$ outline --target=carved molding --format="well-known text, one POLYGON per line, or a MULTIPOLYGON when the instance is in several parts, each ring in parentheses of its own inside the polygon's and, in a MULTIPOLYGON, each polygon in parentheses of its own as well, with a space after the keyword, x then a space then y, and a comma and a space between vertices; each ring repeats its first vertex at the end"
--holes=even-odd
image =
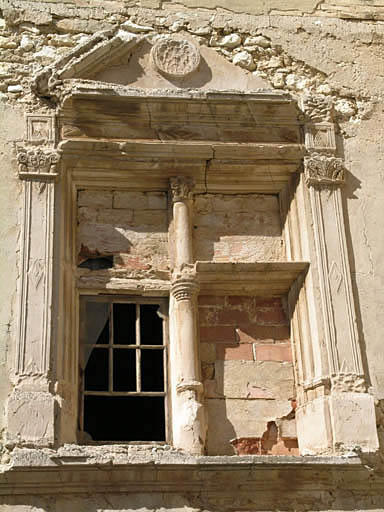
POLYGON ((203 394, 204 388, 202 382, 198 381, 181 381, 176 385, 176 389, 177 393, 182 393, 187 391, 191 391, 195 394, 195 398, 197 399, 203 394))
POLYGON ((26 115, 27 129, 26 133, 27 141, 32 144, 54 144, 56 138, 55 119, 55 115, 45 114, 39 115, 26 115))
POLYGON ((18 147, 17 150, 18 176, 22 179, 30 178, 44 180, 42 181, 50 180, 54 180, 59 176, 58 169, 58 165, 60 161, 60 154, 57 150, 41 148, 41 147, 36 148, 18 147))
POLYGON ((199 285, 196 274, 191 272, 182 272, 184 273, 177 274, 173 281, 171 285, 171 292, 177 301, 187 300, 191 300, 195 298, 199 291, 199 285))
POLYGON ((345 175, 345 167, 342 159, 317 153, 314 153, 304 159, 304 167, 306 182, 310 185, 340 185, 344 183, 345 175))
POLYGON ((169 181, 170 183, 170 191, 173 202, 184 201, 193 198, 194 181, 191 177, 181 176, 176 176, 174 177, 170 177, 169 181))
POLYGON ((340 373, 331 377, 332 391, 339 392, 353 392, 366 393, 367 389, 366 383, 364 378, 362 375, 358 375, 354 373, 340 373))
POLYGON ((336 152, 336 144, 334 128, 334 123, 310 123, 305 126, 305 143, 307 150, 311 152, 326 153, 330 153, 332 154, 336 152))
POLYGON ((183 78, 188 76, 198 69, 200 62, 200 51, 196 44, 184 38, 176 36, 163 38, 156 42, 152 49, 151 54, 152 59, 155 69, 165 76, 172 78, 183 78))

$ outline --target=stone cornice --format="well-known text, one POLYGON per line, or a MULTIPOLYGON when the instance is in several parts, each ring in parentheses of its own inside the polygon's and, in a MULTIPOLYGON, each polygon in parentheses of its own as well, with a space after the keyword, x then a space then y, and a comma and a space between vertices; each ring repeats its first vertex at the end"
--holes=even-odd
POLYGON ((17 152, 18 174, 20 179, 37 179, 43 181, 55 180, 59 176, 58 167, 61 157, 60 152, 52 149, 37 147, 24 147, 17 147, 17 152))
POLYGON ((330 185, 343 185, 345 178, 345 169, 343 159, 317 153, 313 153, 304 159, 304 168, 306 181, 308 185, 321 185, 325 186, 330 185))

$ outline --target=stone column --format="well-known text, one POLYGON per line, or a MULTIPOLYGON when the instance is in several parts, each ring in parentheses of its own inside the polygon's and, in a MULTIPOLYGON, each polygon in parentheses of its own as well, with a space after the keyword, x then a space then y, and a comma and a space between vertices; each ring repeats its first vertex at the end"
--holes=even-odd
POLYGON ((7 433, 8 441, 49 447, 54 441, 54 409, 55 401, 50 384, 51 354, 51 339, 52 325, 51 318, 52 296, 54 208, 55 184, 58 177, 58 165, 60 156, 57 151, 44 147, 19 147, 17 156, 19 177, 23 182, 23 204, 21 234, 21 261, 19 295, 19 330, 15 345, 16 354, 14 372, 14 388, 9 398, 7 410, 8 426, 7 433))
POLYGON ((197 314, 197 303, 198 285, 193 265, 191 214, 192 181, 185 177, 175 177, 170 179, 170 186, 173 205, 173 239, 174 267, 172 277, 170 305, 170 350, 171 372, 172 429, 174 446, 193 454, 204 454, 206 430, 205 414, 203 404, 203 387, 200 374, 199 344, 197 314))

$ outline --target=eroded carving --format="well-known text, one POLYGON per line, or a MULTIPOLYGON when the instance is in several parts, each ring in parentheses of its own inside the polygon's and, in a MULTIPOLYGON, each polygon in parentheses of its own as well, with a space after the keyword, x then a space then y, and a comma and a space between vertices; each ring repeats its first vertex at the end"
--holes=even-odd
POLYGON ((332 121, 333 117, 333 107, 332 98, 328 96, 316 95, 307 95, 302 100, 302 109, 306 117, 310 119, 313 122, 328 122, 332 121))
POLYGON ((365 393, 367 390, 366 384, 364 378, 360 375, 352 373, 340 373, 331 377, 332 390, 336 392, 354 392, 365 393))
POLYGON ((345 171, 344 163, 342 159, 315 153, 312 154, 312 155, 304 159, 305 176, 308 184, 315 184, 324 185, 331 184, 335 185, 344 183, 345 171))
POLYGON ((29 177, 34 178, 39 177, 47 179, 53 179, 58 176, 57 167, 60 160, 60 152, 53 150, 46 150, 39 148, 18 148, 17 158, 19 178, 27 178, 29 177))
POLYGON ((334 125, 331 123, 315 123, 306 125, 306 130, 305 139, 306 147, 309 151, 322 152, 332 153, 336 151, 336 145, 334 129, 334 125))
POLYGON ((156 42, 151 51, 152 60, 155 67, 160 73, 166 76, 174 78, 184 78, 197 70, 200 62, 200 52, 197 46, 192 42, 186 39, 171 37, 167 37, 156 42))
POLYGON ((179 201, 184 201, 192 198, 193 190, 194 186, 194 182, 192 178, 183 176, 170 177, 170 190, 173 203, 179 201))
POLYGON ((28 142, 32 143, 36 143, 43 144, 53 143, 55 138, 55 120, 54 116, 48 115, 27 115, 27 138, 28 142))

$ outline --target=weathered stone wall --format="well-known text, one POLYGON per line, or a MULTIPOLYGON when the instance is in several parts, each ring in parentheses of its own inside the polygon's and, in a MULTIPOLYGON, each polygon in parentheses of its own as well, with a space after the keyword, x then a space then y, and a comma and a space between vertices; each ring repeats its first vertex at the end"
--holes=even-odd
MULTIPOLYGON (((259 442, 267 430, 269 422, 284 422, 279 427, 286 432, 288 423, 290 428, 289 438, 295 438, 294 413, 292 409, 295 393, 288 320, 280 299, 262 299, 244 296, 200 296, 199 301, 199 313, 202 369, 208 412, 208 455, 234 454, 234 449, 230 441, 246 438, 249 445, 242 453, 259 453, 259 442)), ((272 445, 265 453, 273 453, 272 445)), ((279 451, 284 454, 290 453, 288 449, 279 451)), ((279 435, 285 435, 282 430, 279 435)))
POLYGON ((118 268, 124 268, 134 270, 168 270, 168 220, 167 197, 166 193, 148 193, 116 190, 110 191, 80 190, 78 194, 78 242, 79 264, 84 263, 88 258, 113 257, 112 265, 118 268))
POLYGON ((284 259, 284 250, 282 239, 279 205, 277 196, 252 194, 246 195, 232 195, 208 194, 196 196, 194 206, 194 247, 196 259, 202 261, 216 261, 220 262, 233 261, 252 262, 284 259))

